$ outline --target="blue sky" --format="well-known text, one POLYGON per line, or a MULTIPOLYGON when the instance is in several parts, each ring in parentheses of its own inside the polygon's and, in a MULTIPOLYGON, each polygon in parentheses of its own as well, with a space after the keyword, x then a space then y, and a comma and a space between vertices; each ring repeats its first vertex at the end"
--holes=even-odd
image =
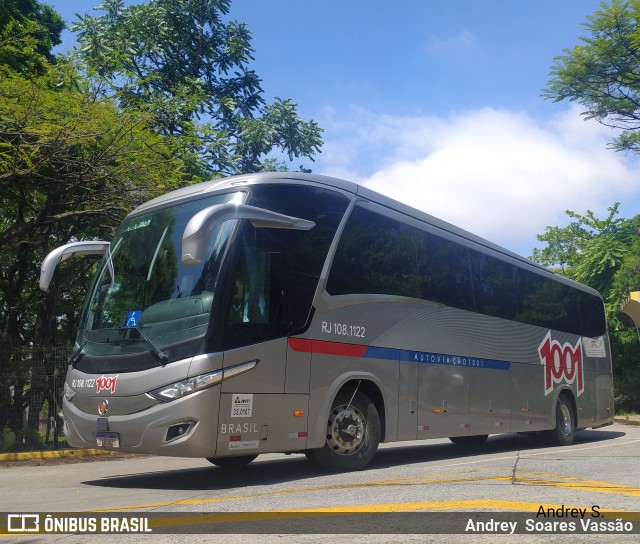
MULTIPOLYGON (((627 218, 640 213, 640 162, 637 157, 615 153, 605 148, 612 132, 596 123, 583 121, 576 104, 551 102, 540 97, 554 57, 577 44, 586 31, 582 23, 600 7, 600 0, 402 0, 396 3, 379 0, 325 0, 321 2, 294 0, 233 0, 230 15, 252 30, 255 59, 252 66, 263 80, 264 98, 289 97, 298 103, 301 116, 315 119, 324 130, 324 150, 314 163, 303 162, 314 171, 356 181, 528 256, 545 226, 567 224, 566 209, 582 213, 590 209, 602 216, 615 201, 622 201, 622 215, 627 218)), ((50 3, 70 23, 76 13, 90 13, 98 1, 60 0, 50 3)), ((66 32, 63 50, 74 45, 73 36, 66 32)))

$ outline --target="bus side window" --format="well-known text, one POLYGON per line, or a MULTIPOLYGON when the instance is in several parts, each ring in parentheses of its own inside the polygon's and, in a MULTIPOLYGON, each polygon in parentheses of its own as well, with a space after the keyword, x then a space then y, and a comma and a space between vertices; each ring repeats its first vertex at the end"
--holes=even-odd
POLYGON ((280 283, 272 287, 272 293, 283 293, 281 313, 286 315, 290 332, 302 329, 306 325, 321 272, 325 262, 329 248, 349 203, 346 197, 336 192, 322 188, 302 185, 271 185, 266 187, 259 197, 258 207, 312 221, 316 224, 310 231, 288 231, 276 229, 262 229, 261 237, 269 237, 271 252, 277 247, 280 254, 278 264, 279 274, 273 275, 280 283))

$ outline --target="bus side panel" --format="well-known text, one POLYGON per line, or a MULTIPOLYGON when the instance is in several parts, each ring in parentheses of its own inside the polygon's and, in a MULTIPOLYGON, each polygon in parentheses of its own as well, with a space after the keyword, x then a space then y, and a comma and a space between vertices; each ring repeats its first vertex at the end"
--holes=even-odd
POLYGON ((224 380, 221 393, 216 457, 276 452, 305 450, 307 439, 308 394, 308 369, 310 353, 291 352, 288 347, 288 341, 285 337, 224 352, 224 369, 250 361, 259 361, 252 370, 224 380), (303 394, 285 394, 285 379, 289 362, 289 391, 303 394))
POLYGON ((285 393, 300 393, 309 394, 309 389, 311 366, 311 351, 296 351, 289 346, 287 349, 286 362, 285 393))
POLYGON ((424 364, 420 366, 420 418, 418 429, 420 438, 493 434, 508 432, 510 427, 509 402, 509 386, 510 378, 509 369, 491 369, 468 366, 447 366, 424 364))
POLYGON ((585 361, 584 370, 584 390, 578 397, 573 389, 576 402, 577 421, 576 428, 584 428, 593 425, 597 419, 596 415, 597 409, 597 386, 596 382, 598 374, 587 370, 588 365, 585 361))
POLYGON ((612 380, 610 374, 587 371, 585 373, 585 386, 583 394, 577 398, 578 419, 577 428, 584 428, 594 426, 599 426, 609 422, 613 415, 612 388, 612 380))
POLYGON ((602 424, 612 420, 614 415, 613 390, 612 378, 610 374, 602 374, 596 376, 595 380, 596 396, 596 402, 597 406, 596 413, 596 424, 602 424))
POLYGON ((469 435, 482 435, 509 432, 511 424, 510 417, 510 376, 512 364, 508 369, 478 369, 470 368, 469 422, 470 424, 469 435))
POLYGON ((584 375, 585 389, 584 394, 578 397, 578 427, 581 428, 602 426, 611 423, 614 415, 612 374, 611 351, 607 336, 596 338, 582 338, 582 348, 584 359, 584 375))
POLYGON ((424 438, 452 436, 464 436, 469 434, 468 394, 469 390, 469 369, 459 366, 455 367, 435 364, 420 364, 420 373, 418 423, 418 438, 424 438))
POLYGON ((400 361, 399 365, 398 404, 398 411, 397 440, 414 440, 417 438, 418 418, 418 408, 417 404, 419 381, 419 365, 406 361, 400 361))
POLYGON ((539 364, 516 363, 511 363, 511 381, 510 385, 511 393, 511 432, 526 432, 544 430, 553 428, 552 417, 555 413, 553 404, 554 395, 544 395, 544 367, 539 364))
POLYGON ((225 369, 251 361, 258 361, 256 365, 252 370, 223 381, 222 386, 222 392, 273 393, 284 393, 285 374, 287 351, 287 338, 281 338, 224 352, 224 360, 223 364, 225 369))

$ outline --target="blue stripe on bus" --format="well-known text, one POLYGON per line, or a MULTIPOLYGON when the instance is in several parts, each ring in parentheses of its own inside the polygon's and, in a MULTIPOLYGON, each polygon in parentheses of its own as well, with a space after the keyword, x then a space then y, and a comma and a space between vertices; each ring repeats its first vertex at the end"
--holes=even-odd
POLYGON ((405 362, 454 366, 458 366, 472 368, 484 368, 498 370, 508 370, 510 367, 510 361, 497 360, 466 356, 407 350, 370 346, 365 353, 364 358, 370 358, 392 360, 399 360, 405 362))

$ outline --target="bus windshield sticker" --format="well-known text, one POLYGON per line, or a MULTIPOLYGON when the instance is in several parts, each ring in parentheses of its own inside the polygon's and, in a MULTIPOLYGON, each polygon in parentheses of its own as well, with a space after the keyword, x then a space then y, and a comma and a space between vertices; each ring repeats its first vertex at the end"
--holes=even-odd
POLYGON ((125 327, 134 327, 138 326, 142 311, 138 310, 134 310, 136 311, 130 311, 127 316, 125 323, 125 327))
POLYGON ((127 228, 126 228, 124 232, 128 232, 142 228, 146 227, 151 223, 151 219, 144 219, 146 220, 141 220, 131 225, 127 228))

